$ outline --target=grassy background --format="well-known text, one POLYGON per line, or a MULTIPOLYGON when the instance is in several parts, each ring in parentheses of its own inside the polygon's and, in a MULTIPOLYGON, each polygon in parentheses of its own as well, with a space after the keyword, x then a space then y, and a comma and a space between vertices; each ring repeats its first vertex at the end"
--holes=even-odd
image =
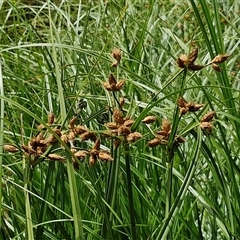
MULTIPOLYGON (((240 26, 239 17, 240 5, 238 1, 143 1, 4 1, 0 3, 0 56, 1 60, 0 81, 0 122, 1 200, 1 239, 180 239, 239 239, 240 226, 239 155, 240 128, 239 111, 239 72, 240 60, 239 46, 240 26), (101 86, 112 71, 118 80, 125 79, 125 86, 116 97, 125 96, 125 113, 136 121, 132 128, 142 133, 143 138, 135 143, 114 150, 110 139, 102 139, 102 147, 111 150, 114 161, 110 163, 99 162, 91 168, 85 159, 76 171, 71 164, 72 153, 57 146, 48 151, 66 156, 67 162, 42 160, 34 169, 20 147, 38 134, 37 125, 46 122, 50 111, 56 114, 56 124, 63 129, 67 129, 69 120, 74 116, 78 116, 78 121, 100 136, 101 131, 106 129, 103 122, 111 119, 111 114, 106 108, 116 106, 115 98, 101 86), (199 46, 198 64, 207 64, 218 54, 230 53, 231 57, 222 65, 222 73, 215 72, 210 66, 198 72, 187 72, 177 68, 176 59, 183 53, 188 54, 195 46, 199 46), (182 135, 187 140, 170 156, 168 147, 149 148, 146 143, 155 136, 153 132, 161 127, 162 118, 168 118, 178 135, 182 135), (187 100, 206 104, 200 111, 179 117, 176 101, 180 94, 187 100), (209 137, 202 133, 199 124, 201 117, 210 110, 216 111, 213 134, 209 137), (110 67, 112 61, 111 52, 113 48, 121 48, 123 57, 120 65, 116 70, 110 67), (140 122, 146 115, 154 115, 159 118, 154 124, 145 126, 140 122), (16 153, 8 153, 2 149, 5 143, 12 144, 20 150, 16 153)), ((80 148, 90 149, 93 142, 78 142, 80 148)))

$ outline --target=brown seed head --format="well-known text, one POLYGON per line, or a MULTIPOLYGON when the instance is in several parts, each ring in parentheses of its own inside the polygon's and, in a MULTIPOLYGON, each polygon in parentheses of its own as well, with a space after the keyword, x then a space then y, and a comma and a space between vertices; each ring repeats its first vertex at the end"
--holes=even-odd
POLYGON ((75 133, 71 130, 70 130, 67 136, 68 140, 72 141, 75 140, 75 133))
POLYGON ((113 161, 113 159, 110 154, 109 152, 105 151, 101 151, 103 150, 99 151, 99 155, 98 156, 101 161, 113 161))
POLYGON ((99 151, 100 149, 100 139, 97 139, 94 144, 93 149, 94 150, 95 150, 99 151))
POLYGON ((110 122, 105 124, 109 129, 117 129, 118 127, 117 123, 113 122, 110 122))
POLYGON ((203 104, 196 104, 192 102, 189 102, 194 104, 188 106, 189 110, 189 112, 196 112, 197 111, 205 105, 203 104))
POLYGON ((115 91, 120 91, 122 88, 125 82, 125 80, 120 80, 119 83, 118 81, 114 90, 115 91))
POLYGON ((202 69, 203 68, 205 67, 202 65, 189 64, 188 67, 189 70, 194 71, 198 71, 202 69))
POLYGON ((214 70, 218 72, 221 72, 222 70, 218 64, 212 63, 211 65, 214 70))
POLYGON ((198 48, 196 47, 189 55, 188 61, 188 65, 192 65, 195 61, 197 59, 198 53, 198 48))
POLYGON ((11 145, 7 144, 6 143, 3 147, 5 151, 14 153, 17 152, 18 152, 18 148, 15 147, 11 145))
POLYGON ((44 135, 44 133, 43 132, 39 132, 37 136, 36 135, 36 139, 39 143, 42 139, 43 141, 44 135))
POLYGON ((92 166, 96 164, 97 160, 97 156, 93 155, 91 155, 89 159, 89 165, 92 166))
POLYGON ((110 87, 113 88, 117 83, 116 79, 112 73, 110 73, 108 80, 110 87))
POLYGON ((80 134, 84 133, 88 131, 87 128, 83 127, 85 126, 77 125, 74 129, 74 130, 76 134, 80 134))
POLYGON ((231 54, 220 54, 216 56, 211 62, 212 63, 217 64, 222 63, 228 59, 230 55, 231 54))
POLYGON ((96 137, 95 133, 87 131, 88 132, 84 132, 84 133, 80 135, 82 141, 85 141, 90 139, 91 141, 95 142, 96 141, 96 137))
POLYGON ((180 55, 182 56, 178 57, 177 62, 178 67, 183 68, 187 67, 186 66, 187 56, 185 55, 180 55))
POLYGON ((215 115, 215 111, 212 111, 204 115, 200 122, 202 123, 203 122, 208 122, 212 121, 212 120, 215 115))
POLYGON ((182 108, 180 108, 180 115, 184 115, 190 110, 186 107, 187 108, 184 107, 182 108))
POLYGON ((121 140, 117 139, 116 139, 113 141, 114 149, 116 149, 120 146, 121 142, 121 140))
POLYGON ((115 60, 117 60, 117 62, 120 62, 122 53, 121 50, 122 49, 117 48, 112 50, 112 55, 115 60))
POLYGON ((48 154, 47 156, 50 160, 59 161, 64 161, 64 157, 61 156, 57 154, 48 154))
POLYGON ((126 140, 129 142, 134 142, 142 138, 142 137, 141 133, 137 132, 132 132, 134 133, 130 133, 127 137, 126 140))
POLYGON ((27 153, 31 153, 29 151, 29 147, 25 145, 22 145, 22 149, 27 153))
POLYGON ((123 107, 125 102, 124 97, 121 97, 119 100, 120 106, 123 107))
POLYGON ((42 124, 41 124, 37 126, 37 128, 39 131, 44 130, 46 130, 46 127, 42 124))
POLYGON ((71 129, 74 129, 75 124, 77 119, 77 117, 76 116, 72 118, 69 123, 71 129))
POLYGON ((163 119, 162 122, 162 127, 161 125, 162 131, 163 131, 167 133, 169 133, 171 129, 171 125, 169 121, 167 119, 163 119))
POLYGON ((129 134, 130 134, 131 131, 130 128, 124 125, 121 125, 118 129, 119 136, 120 135, 124 135, 125 136, 129 134))
POLYGON ((128 120, 124 120, 124 126, 125 126, 129 127, 133 125, 135 121, 131 119, 126 119, 128 120))
POLYGON ((176 136, 175 139, 176 142, 179 143, 184 143, 185 141, 185 139, 181 136, 176 136))
POLYGON ((104 88, 108 91, 113 91, 112 88, 108 82, 103 82, 102 84, 104 88))
POLYGON ((120 110, 116 108, 115 108, 113 113, 113 117, 116 124, 121 125, 125 122, 124 121, 123 112, 120 110))
POLYGON ((52 112, 50 112, 48 116, 48 124, 51 125, 54 123, 54 113, 52 112))
POLYGON ((60 137, 62 134, 60 130, 56 128, 57 129, 53 129, 54 134, 55 133, 60 137))
POLYGON ((181 108, 185 108, 187 104, 187 102, 183 97, 179 97, 177 103, 177 105, 181 108))
POLYGON ((142 121, 143 123, 148 124, 155 122, 157 119, 157 117, 155 116, 149 116, 145 117, 142 121))
POLYGON ((200 122, 200 124, 199 124, 201 129, 205 132, 205 133, 210 134, 212 133, 213 127, 212 122, 200 122))
POLYGON ((74 153, 74 155, 75 157, 81 160, 87 156, 88 155, 88 151, 84 150, 80 150, 74 153))
POLYGON ((65 134, 64 133, 61 137, 62 143, 63 141, 66 145, 68 142, 68 136, 65 134))
POLYGON ((161 131, 156 131, 157 137, 163 138, 162 137, 165 139, 167 139, 170 133, 170 130, 169 132, 161 131))
POLYGON ((154 138, 154 139, 149 141, 147 144, 148 147, 155 147, 161 144, 161 139, 159 138, 154 138))
POLYGON ((119 62, 117 60, 115 61, 111 64, 111 68, 112 67, 116 68, 118 66, 119 62))

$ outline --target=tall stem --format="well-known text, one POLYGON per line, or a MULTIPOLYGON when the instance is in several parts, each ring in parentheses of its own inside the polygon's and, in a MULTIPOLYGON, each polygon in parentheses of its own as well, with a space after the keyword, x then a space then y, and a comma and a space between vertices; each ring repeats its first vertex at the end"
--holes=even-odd
POLYGON ((130 159, 131 161, 130 154, 130 150, 129 145, 128 143, 124 143, 125 159, 126 165, 127 183, 128 198, 129 204, 129 210, 131 225, 131 233, 132 237, 131 238, 132 240, 136 240, 137 239, 136 228, 135 217, 135 213, 134 206, 132 189, 131 174, 130 159))

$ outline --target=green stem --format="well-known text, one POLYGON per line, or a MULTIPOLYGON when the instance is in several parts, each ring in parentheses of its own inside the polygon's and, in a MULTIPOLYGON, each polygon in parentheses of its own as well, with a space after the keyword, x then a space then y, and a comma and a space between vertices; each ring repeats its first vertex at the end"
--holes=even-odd
MULTIPOLYGON (((3 140, 4 122, 4 99, 1 98, 0 101, 0 179, 2 179, 2 161, 3 144, 3 140)), ((1 58, 0 61, 0 96, 4 96, 3 79, 2 75, 2 71, 1 58)), ((0 199, 2 199, 2 180, 0 182, 0 199)), ((0 216, 0 229, 2 229, 2 219, 0 216)), ((0 233, 0 237, 2 237, 1 235, 0 233)), ((1 210, 2 208, 2 207, 0 208, 1 210)))
MULTIPOLYGON (((107 182, 108 184, 106 190, 106 194, 105 198, 107 203, 109 203, 110 207, 113 209, 115 209, 115 202, 118 185, 118 178, 119 166, 120 160, 118 156, 118 150, 114 151, 114 160, 111 164, 107 182)), ((108 207, 106 207, 106 215, 104 215, 103 225, 102 228, 101 232, 101 236, 106 239, 108 236, 111 240, 113 237, 113 235, 112 230, 110 226, 110 221, 111 223, 113 219, 113 215, 112 213, 108 207)))
POLYGON ((73 239, 80 240, 84 240, 83 229, 81 215, 80 207, 79 202, 79 193, 78 193, 76 181, 75 174, 72 162, 72 157, 69 151, 66 150, 67 168, 68 176, 69 180, 69 184, 71 200, 72 205, 73 217, 75 233, 75 238, 73 239))
POLYGON ((126 166, 127 182, 127 186, 129 205, 129 210, 131 225, 131 233, 132 237, 131 238, 132 240, 136 240, 137 238, 136 230, 135 215, 133 198, 132 187, 131 177, 130 156, 130 151, 129 144, 125 142, 124 144, 125 158, 126 166))

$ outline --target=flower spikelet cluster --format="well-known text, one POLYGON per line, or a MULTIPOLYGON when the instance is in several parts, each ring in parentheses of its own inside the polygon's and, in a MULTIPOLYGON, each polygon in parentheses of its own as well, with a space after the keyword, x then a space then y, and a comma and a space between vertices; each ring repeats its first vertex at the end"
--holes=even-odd
MULTIPOLYGON (((46 159, 53 161, 65 162, 65 157, 61 155, 59 150, 57 153, 56 149, 61 149, 65 149, 66 146, 70 148, 72 155, 72 162, 75 169, 79 169, 79 161, 83 161, 89 155, 89 164, 92 166, 99 160, 106 162, 113 160, 109 151, 103 150, 100 149, 100 140, 94 132, 90 130, 86 127, 77 123, 77 117, 73 117, 69 122, 69 126, 67 130, 61 130, 55 127, 54 124, 55 118, 53 113, 48 114, 48 122, 45 124, 41 124, 37 127, 38 131, 37 135, 33 137, 28 141, 27 145, 21 145, 22 149, 26 156, 28 156, 32 165, 32 166, 36 166, 38 162, 46 159), (88 140, 93 142, 93 148, 89 150, 87 149, 80 149, 79 146, 82 141, 86 141, 88 140), (51 146, 54 146, 55 152, 51 151, 51 146)), ((5 151, 14 153, 19 151, 19 149, 9 144, 5 144, 4 147, 5 151)))
POLYGON ((184 54, 179 56, 181 57, 178 57, 177 61, 178 67, 183 68, 187 68, 192 71, 196 71, 200 70, 205 67, 203 65, 199 65, 195 64, 195 60, 197 59, 198 53, 198 48, 196 48, 188 55, 190 56, 188 56, 184 54))
POLYGON ((230 55, 231 54, 220 54, 216 56, 210 63, 213 69, 218 72, 221 72, 222 70, 219 65, 221 63, 225 62, 228 58, 230 55))
POLYGON ((110 135, 115 139, 114 142, 115 149, 117 147, 118 147, 121 142, 121 141, 134 142, 138 140, 142 137, 141 133, 137 132, 132 132, 131 130, 131 126, 136 122, 128 117, 124 117, 123 111, 117 108, 115 108, 113 112, 113 118, 114 122, 110 122, 105 124, 111 131, 110 130, 110 135))
POLYGON ((108 91, 120 91, 122 88, 125 82, 124 80, 117 81, 115 77, 111 72, 108 78, 108 81, 107 82, 103 82, 103 87, 108 91))
POLYGON ((185 115, 188 112, 195 112, 197 111, 205 105, 203 104, 197 104, 191 101, 192 102, 187 102, 183 97, 179 97, 177 102, 177 106, 178 105, 180 109, 180 113, 181 115, 185 115))
MULTIPOLYGON (((162 121, 161 130, 156 132, 156 135, 154 139, 150 140, 147 144, 147 146, 152 147, 154 147, 160 145, 167 145, 171 131, 171 124, 167 119, 163 119, 162 121)), ((175 136, 175 142, 177 143, 181 143, 185 142, 185 139, 183 137, 179 136, 175 136)))
POLYGON ((112 57, 114 58, 114 62, 112 63, 111 67, 117 67, 119 65, 122 55, 121 49, 117 48, 116 48, 112 50, 112 57))
POLYGON ((199 124, 201 129, 202 129, 204 133, 209 134, 211 134, 213 129, 213 125, 212 121, 215 115, 215 111, 210 111, 210 112, 204 115, 199 124))

